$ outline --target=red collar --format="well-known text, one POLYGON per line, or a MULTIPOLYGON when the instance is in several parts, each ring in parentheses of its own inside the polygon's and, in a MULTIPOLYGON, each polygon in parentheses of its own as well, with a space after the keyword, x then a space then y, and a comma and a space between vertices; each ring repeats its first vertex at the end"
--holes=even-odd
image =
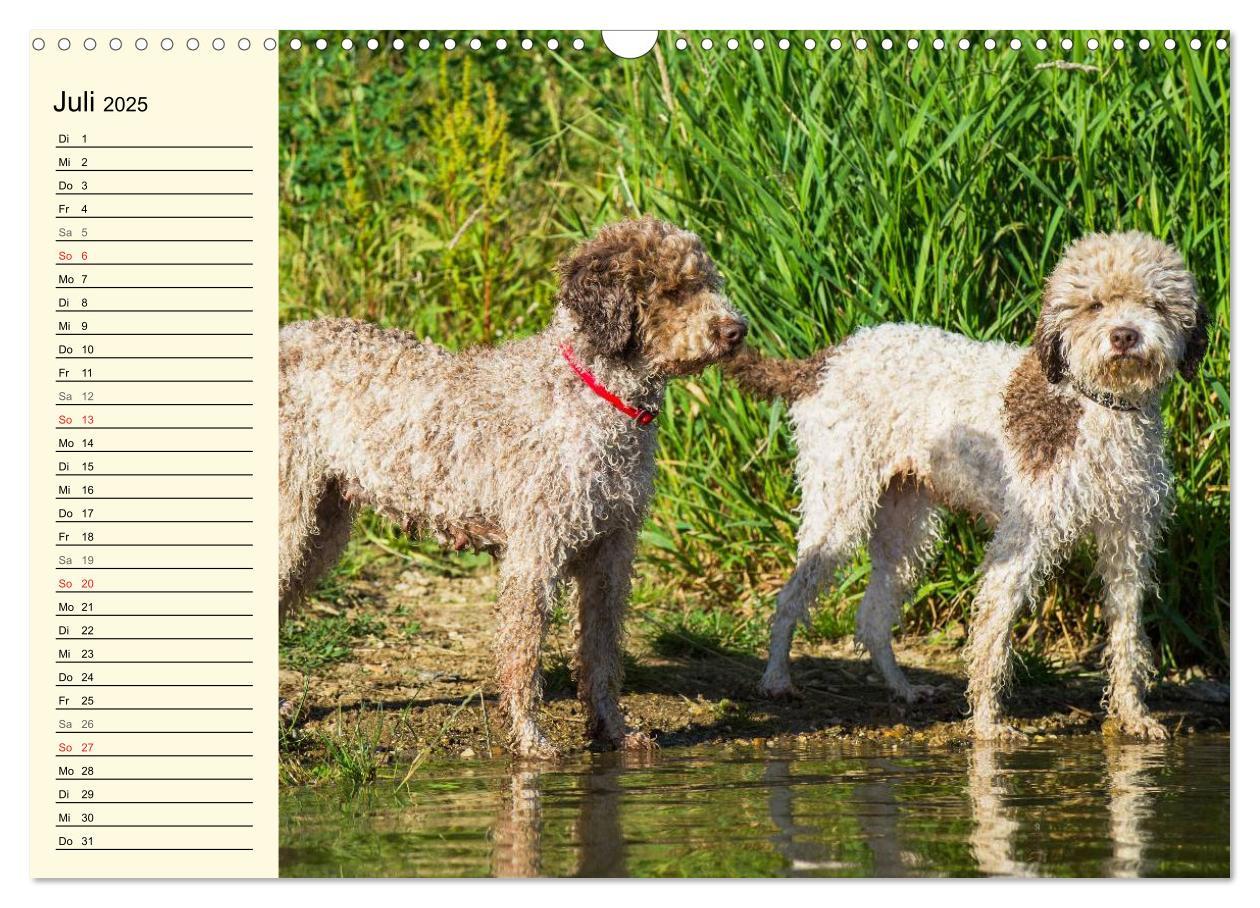
POLYGON ((656 416, 656 412, 648 409, 637 408, 626 403, 597 380, 594 375, 577 361, 570 346, 566 344, 560 344, 560 351, 573 372, 598 396, 643 427, 647 427, 656 416))

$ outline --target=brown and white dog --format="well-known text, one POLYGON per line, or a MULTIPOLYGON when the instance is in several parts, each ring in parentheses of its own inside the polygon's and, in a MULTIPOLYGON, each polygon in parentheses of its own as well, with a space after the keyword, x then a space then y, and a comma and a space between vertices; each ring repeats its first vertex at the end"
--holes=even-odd
POLYGON ((556 314, 539 334, 493 347, 455 353, 407 334, 344 318, 288 325, 280 334, 280 610, 298 601, 318 577, 335 564, 346 544, 357 509, 367 506, 414 532, 430 532, 453 546, 492 550, 501 564, 495 652, 500 693, 517 753, 544 757, 556 753, 537 725, 542 644, 556 589, 564 580, 575 580, 578 633, 576 671, 590 736, 595 743, 620 747, 628 737, 618 701, 622 673, 620 644, 636 538, 652 493, 657 429, 652 423, 670 377, 696 372, 736 351, 746 332, 745 320, 728 304, 717 268, 695 235, 648 217, 607 226, 560 264, 556 314))
POLYGON ((1109 629, 1107 708, 1125 732, 1158 739, 1167 734, 1143 704, 1151 657, 1141 622, 1142 598, 1151 585, 1151 555, 1165 518, 1170 482, 1160 408, 1162 392, 1178 372, 1191 378, 1206 350, 1208 322, 1192 277, 1174 248, 1142 232, 1088 235, 1072 244, 1047 281, 1033 347, 979 342, 935 328, 897 323, 858 331, 838 346, 801 361, 769 360, 744 350, 726 368, 749 392, 788 399, 799 454, 796 467, 803 498, 796 570, 779 596, 762 690, 773 697, 790 693, 789 652, 793 631, 822 588, 862 544, 869 541, 871 576, 857 616, 857 638, 892 691, 909 702, 932 691, 910 683, 894 659, 892 629, 938 534, 938 510, 945 507, 981 515, 995 531, 986 553, 966 651, 974 734, 982 739, 1005 736, 998 696, 1009 674, 1012 625, 1043 579, 1083 536, 1095 537, 1109 629))

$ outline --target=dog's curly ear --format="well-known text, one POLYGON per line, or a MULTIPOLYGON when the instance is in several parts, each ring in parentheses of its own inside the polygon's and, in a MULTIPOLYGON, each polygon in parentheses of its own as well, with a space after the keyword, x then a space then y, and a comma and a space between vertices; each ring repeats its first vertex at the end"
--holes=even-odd
POLYGON ((1194 378, 1206 353, 1208 342, 1209 317, 1202 303, 1198 303, 1196 308, 1194 325, 1189 329, 1182 358, 1179 364, 1179 370, 1182 376, 1188 381, 1194 378))
POLYGON ((1034 336, 1033 347, 1045 376, 1049 383, 1054 384, 1061 382, 1066 373, 1066 366, 1061 347, 1061 336, 1059 332, 1051 330, 1046 327, 1044 313, 1037 324, 1034 336))
POLYGON ((597 243, 591 243, 579 249, 557 266, 560 283, 557 299, 558 304, 567 308, 575 317, 583 333, 600 353, 611 357, 625 352, 631 341, 633 328, 634 296, 614 257, 597 243))

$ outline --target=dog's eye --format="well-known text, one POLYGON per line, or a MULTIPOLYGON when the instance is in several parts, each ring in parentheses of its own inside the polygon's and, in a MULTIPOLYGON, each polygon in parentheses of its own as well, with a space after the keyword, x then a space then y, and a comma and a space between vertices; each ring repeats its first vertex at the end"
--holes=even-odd
POLYGON ((1100 302, 1096 301, 1088 306, 1088 311, 1098 311, 1102 309, 1104 305, 1100 302))

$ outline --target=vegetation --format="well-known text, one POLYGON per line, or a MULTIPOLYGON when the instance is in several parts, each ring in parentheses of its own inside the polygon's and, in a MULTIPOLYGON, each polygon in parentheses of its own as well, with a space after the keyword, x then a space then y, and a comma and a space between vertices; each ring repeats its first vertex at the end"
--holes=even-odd
POLYGON ((348 659, 354 644, 374 635, 383 629, 383 623, 368 616, 347 617, 343 615, 328 616, 307 616, 288 620, 282 625, 280 635, 281 661, 284 666, 305 672, 348 659))
MULTIPOLYGON (((714 50, 701 50, 699 34, 668 33, 647 58, 619 61, 586 33, 584 50, 521 50, 519 34, 499 53, 484 33, 482 50, 420 51, 411 33, 404 51, 337 50, 285 52, 281 59, 281 315, 286 320, 338 313, 370 318, 457 346, 528 334, 549 319, 557 256, 604 221, 651 211, 702 235, 727 276, 730 296, 751 318, 753 343, 777 355, 803 355, 866 324, 913 319, 984 339, 1028 340, 1032 333, 1041 281, 1069 240, 1091 230, 1142 228, 1173 241, 1188 259, 1215 320, 1205 369, 1193 382, 1178 381, 1165 402, 1176 479, 1176 512, 1159 561, 1160 592, 1149 604, 1149 626, 1163 668, 1195 663, 1226 667, 1229 621, 1229 75, 1227 55, 1211 46, 1137 49, 1137 34, 1088 50, 1084 34, 1055 34, 1044 52, 1031 34, 997 36, 1001 50, 983 50, 983 35, 944 34, 945 49, 879 46, 884 35, 840 35, 842 49, 828 49, 830 35, 764 34, 765 50, 752 49, 750 33, 713 34, 714 50)), ((662 648, 721 647, 763 631, 775 592, 793 562, 793 455, 783 407, 750 402, 712 372, 672 386, 660 423, 662 445, 656 502, 641 551, 655 582, 685 596, 685 616, 659 635, 662 648)), ((1077 557, 1020 629, 1022 646, 1087 652, 1098 638, 1100 592, 1087 557, 1077 557)), ((984 540, 982 528, 957 520, 905 618, 922 632, 966 621, 984 540)), ((867 568, 859 559, 820 607, 813 634, 848 634, 867 568)), ((434 560, 368 516, 362 543, 434 560)))

